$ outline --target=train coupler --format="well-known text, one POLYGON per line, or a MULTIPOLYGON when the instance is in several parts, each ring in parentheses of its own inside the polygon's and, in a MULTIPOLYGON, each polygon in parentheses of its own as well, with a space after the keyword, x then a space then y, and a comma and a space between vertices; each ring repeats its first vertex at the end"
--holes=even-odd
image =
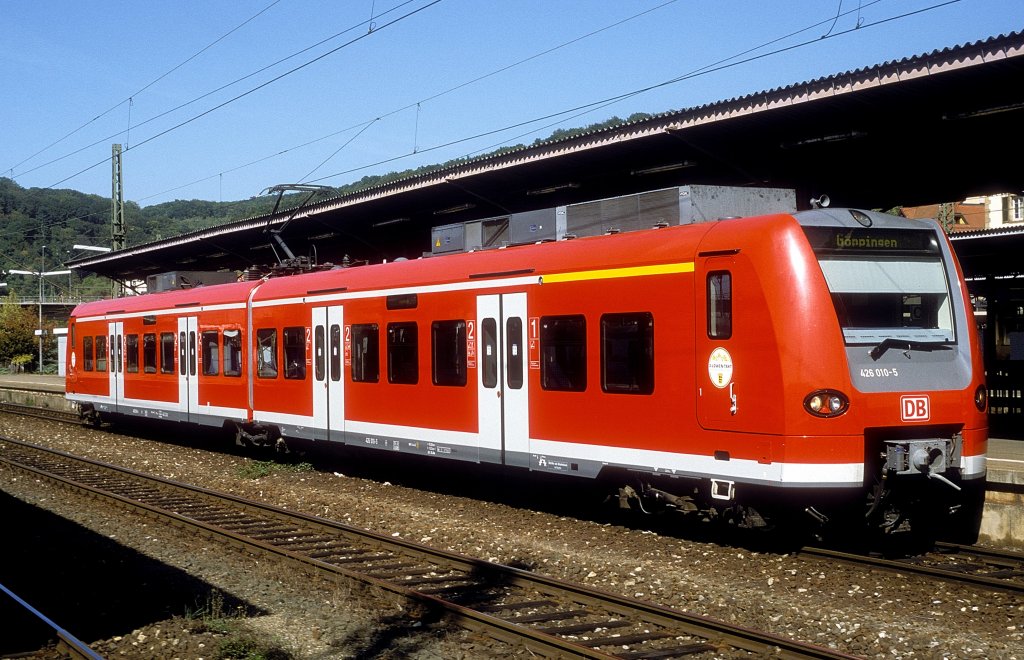
POLYGON ((944 476, 955 449, 953 440, 934 438, 936 439, 886 441, 886 459, 885 470, 897 476, 923 474, 930 479, 936 480, 958 490, 962 488, 944 476))

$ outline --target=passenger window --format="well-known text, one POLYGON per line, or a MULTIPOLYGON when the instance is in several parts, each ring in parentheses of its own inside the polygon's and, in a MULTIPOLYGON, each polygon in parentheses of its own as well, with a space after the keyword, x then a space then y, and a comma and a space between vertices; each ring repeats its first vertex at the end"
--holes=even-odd
POLYGON ((223 371, 225 376, 234 377, 238 377, 241 375, 242 363, 242 345, 241 332, 239 329, 223 330, 223 371))
POLYGON ((584 316, 580 315, 541 317, 540 341, 542 354, 541 373, 542 388, 546 390, 567 391, 584 391, 587 385, 586 352, 586 325, 584 316))
POLYGON ((602 390, 609 393, 652 394, 654 387, 654 345, 653 314, 645 312, 638 313, 606 314, 601 317, 601 348, 602 390))
POLYGON ((145 373, 156 373, 156 361, 157 357, 156 342, 156 335, 153 333, 147 333, 143 335, 143 368, 145 373))
POLYGON ((481 325, 481 347, 480 345, 482 371, 481 375, 482 383, 485 388, 491 389, 497 387, 498 379, 497 332, 496 320, 492 318, 483 318, 481 325))
POLYGON ((315 380, 321 383, 325 378, 325 333, 323 325, 314 327, 314 358, 315 380))
POLYGON ((418 380, 418 347, 417 326, 415 322, 389 323, 387 327, 388 341, 388 378, 390 383, 403 384, 416 384, 418 380))
POLYGON ((160 371, 164 374, 174 374, 175 347, 175 338, 174 333, 161 333, 160 338, 160 371))
POLYGON ((351 376, 353 382, 379 382, 379 328, 377 324, 357 324, 351 326, 352 345, 351 349, 352 353, 351 376))
POLYGON ((510 317, 506 322, 506 352, 507 384, 510 389, 521 389, 524 381, 524 373, 523 369, 524 357, 522 348, 523 344, 523 326, 522 319, 518 317, 510 317))
POLYGON ((93 371, 93 337, 87 336, 83 338, 83 371, 93 371))
POLYGON ((201 346, 202 374, 208 376, 215 376, 219 374, 219 364, 220 360, 219 351, 219 335, 218 331, 203 331, 201 334, 201 346))
POLYGON ((465 386, 467 382, 467 359, 466 322, 462 320, 434 321, 431 328, 432 342, 432 381, 434 385, 445 386, 465 386))
POLYGON ((276 329, 266 329, 257 329, 257 374, 259 378, 276 378, 278 374, 277 345, 277 333, 276 329))
POLYGON ((105 335, 95 337, 95 347, 96 371, 101 372, 105 372, 107 369, 107 339, 105 335))
POLYGON ((707 334, 709 338, 727 339, 731 337, 732 331, 732 299, 731 274, 727 271, 715 271, 709 273, 707 277, 707 334))
POLYGON ((179 332, 179 375, 185 376, 187 372, 187 349, 186 332, 179 332))
POLYGON ((138 373, 139 369, 139 346, 137 334, 124 335, 125 351, 124 359, 125 361, 125 371, 129 373, 138 373))
POLYGON ((286 327, 283 331, 284 342, 285 378, 290 379, 305 380, 306 373, 305 327, 286 327))
POLYGON ((330 376, 332 381, 340 381, 342 374, 341 349, 341 330, 340 325, 335 324, 330 326, 330 376))

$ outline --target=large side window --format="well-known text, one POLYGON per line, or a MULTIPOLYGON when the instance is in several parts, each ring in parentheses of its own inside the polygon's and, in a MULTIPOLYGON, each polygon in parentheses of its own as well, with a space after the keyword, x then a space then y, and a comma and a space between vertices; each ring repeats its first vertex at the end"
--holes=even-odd
POLYGON ((379 329, 377 324, 353 324, 351 328, 351 338, 352 342, 351 349, 351 377, 353 382, 379 382, 379 329))
POLYGON ((160 371, 164 374, 173 374, 175 369, 175 335, 171 332, 166 332, 160 334, 160 371))
POLYGON ((242 345, 241 330, 237 329, 231 329, 223 331, 223 371, 225 376, 234 377, 238 377, 241 375, 242 363, 242 345))
POLYGON ((286 327, 283 331, 284 344, 285 378, 302 380, 306 378, 305 327, 286 327))
POLYGON ((83 371, 93 371, 94 358, 93 351, 93 339, 91 336, 83 337, 83 371))
POLYGON ((215 330, 213 331, 202 331, 201 336, 202 374, 208 376, 214 376, 219 375, 219 364, 220 360, 219 343, 219 332, 215 330))
POLYGON ((105 372, 107 369, 107 338, 105 335, 95 336, 96 366, 96 371, 101 372, 105 372))
POLYGON ((462 320, 450 320, 446 321, 434 321, 431 327, 432 349, 432 381, 434 385, 449 386, 465 386, 467 382, 467 359, 466 322, 462 320))
POLYGON ((731 273, 727 271, 713 271, 707 275, 707 334, 709 338, 729 339, 732 334, 732 296, 731 273))
POLYGON ((540 317, 541 326, 540 339, 542 356, 541 365, 541 374, 542 388, 546 390, 585 391, 587 383, 586 354, 586 324, 584 316, 580 315, 540 317))
POLYGON ((277 339, 277 330, 272 328, 257 329, 257 374, 259 378, 276 378, 278 374, 277 339))
POLYGON ((137 334, 124 335, 125 367, 125 371, 129 373, 137 373, 139 370, 139 338, 137 334))
POLYGON ((156 366, 157 356, 156 337, 155 333, 147 333, 143 335, 143 368, 145 373, 156 373, 157 369, 156 366))
POLYGON ((418 380, 418 347, 417 326, 415 322, 389 323, 387 327, 388 342, 387 346, 388 358, 388 379, 390 383, 405 384, 416 384, 418 380))
POLYGON ((602 386, 603 391, 611 393, 652 394, 654 387, 654 330, 653 314, 646 312, 633 313, 606 314, 601 317, 601 352, 602 386))

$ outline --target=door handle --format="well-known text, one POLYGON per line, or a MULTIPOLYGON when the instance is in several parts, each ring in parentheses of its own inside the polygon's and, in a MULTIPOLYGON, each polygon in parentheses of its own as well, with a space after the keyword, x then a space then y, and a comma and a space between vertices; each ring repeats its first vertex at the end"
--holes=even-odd
POLYGON ((737 397, 734 391, 734 383, 730 383, 729 387, 730 407, 730 415, 737 415, 737 397))

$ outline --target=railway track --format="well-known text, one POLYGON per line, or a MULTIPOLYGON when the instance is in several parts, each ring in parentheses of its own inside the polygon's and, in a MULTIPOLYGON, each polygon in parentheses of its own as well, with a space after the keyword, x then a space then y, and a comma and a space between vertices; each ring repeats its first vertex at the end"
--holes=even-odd
POLYGON ((11 402, 0 402, 0 412, 10 413, 25 416, 34 417, 51 421, 80 425, 84 423, 81 417, 77 411, 67 411, 24 404, 20 404, 11 402))
POLYGON ((244 499, 162 479, 13 440, 0 437, 0 462, 83 494, 106 499, 242 549, 270 555, 283 562, 334 578, 345 577, 406 597, 464 627, 479 631, 547 657, 638 658, 771 656, 785 658, 849 658, 854 657, 825 648, 565 582, 532 573, 463 556, 244 499))
POLYGON ((1024 554, 954 544, 938 543, 933 551, 925 554, 901 558, 885 558, 869 555, 806 546, 800 551, 799 556, 828 561, 835 561, 902 573, 1012 593, 1024 593, 1024 554))

